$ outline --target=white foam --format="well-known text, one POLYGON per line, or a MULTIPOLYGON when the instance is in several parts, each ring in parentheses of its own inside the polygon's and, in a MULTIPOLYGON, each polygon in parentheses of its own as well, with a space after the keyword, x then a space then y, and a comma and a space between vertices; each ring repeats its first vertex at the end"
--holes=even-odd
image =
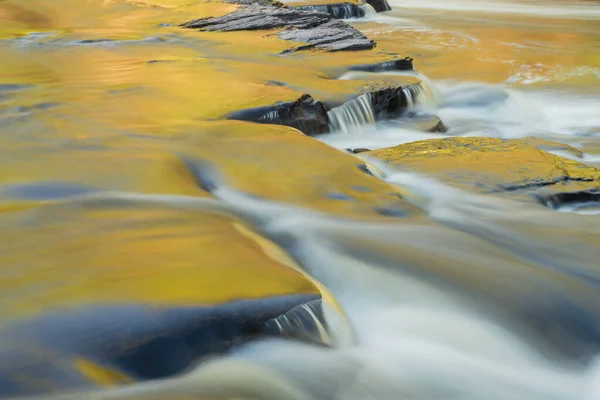
POLYGON ((487 13, 500 14, 519 14, 563 18, 600 19, 600 6, 593 3, 558 2, 536 1, 496 1, 474 0, 462 0, 456 1, 434 0, 423 1, 411 0, 389 0, 393 8, 407 8, 450 11, 487 13))

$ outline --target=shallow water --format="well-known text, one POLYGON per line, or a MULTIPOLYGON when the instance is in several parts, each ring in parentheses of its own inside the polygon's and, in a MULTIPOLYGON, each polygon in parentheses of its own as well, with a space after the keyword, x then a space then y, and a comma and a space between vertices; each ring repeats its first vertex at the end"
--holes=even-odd
MULTIPOLYGON (((472 191, 454 183, 464 178, 416 171, 366 155, 358 159, 335 149, 360 148, 376 149, 440 137, 543 138, 557 143, 546 150, 591 166, 600 167, 600 3, 592 1, 391 1, 392 11, 350 23, 378 42, 377 55, 395 53, 413 57, 420 75, 342 73, 337 67, 368 62, 370 56, 358 53, 277 55, 287 45, 250 32, 204 33, 183 30, 175 25, 189 19, 232 11, 231 5, 173 0, 122 1, 0 0, 0 234, 0 328, 0 371, 11 371, 12 351, 24 348, 57 364, 72 364, 74 355, 48 345, 49 357, 24 337, 12 337, 11 323, 33 321, 56 312, 92 315, 96 307, 127 307, 140 304, 160 309, 212 306, 230 301, 322 292, 332 348, 294 340, 262 339, 212 359, 195 359, 181 375, 84 394, 86 398, 182 398, 193 396, 273 399, 542 400, 594 400, 600 395, 600 306, 600 217, 596 204, 568 204, 555 210, 525 197, 472 191), (409 119, 376 124, 359 103, 364 117, 316 140, 282 128, 213 120, 233 110, 297 98, 299 91, 338 101, 365 82, 379 77, 399 81, 423 80, 424 90, 413 112, 438 115, 449 131, 426 133, 409 119), (356 168, 366 159, 376 178, 356 168)), ((61 393, 60 388, 43 381, 41 392, 61 393)), ((117 320, 116 332, 127 331, 125 320, 117 320)), ((80 334, 73 328, 64 336, 80 334)))

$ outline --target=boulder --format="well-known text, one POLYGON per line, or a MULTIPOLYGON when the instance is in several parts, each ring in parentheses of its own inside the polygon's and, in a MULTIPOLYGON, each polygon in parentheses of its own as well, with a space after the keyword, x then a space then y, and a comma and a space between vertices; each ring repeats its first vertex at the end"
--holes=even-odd
POLYGON ((317 101, 307 94, 305 94, 295 101, 276 104, 272 106, 267 106, 247 109, 233 112, 223 117, 226 119, 248 121, 267 124, 272 124, 289 126, 295 128, 308 135, 315 135, 329 132, 329 123, 326 108, 321 102, 317 101))
POLYGON ((361 32, 343 21, 333 20, 329 14, 284 7, 276 7, 256 5, 254 6, 244 7, 232 13, 219 17, 213 17, 197 19, 186 22, 182 26, 188 28, 194 28, 206 31, 219 31, 224 32, 250 30, 266 30, 280 28, 285 28, 285 30, 275 35, 279 38, 296 42, 303 42, 307 44, 284 51, 284 53, 314 48, 323 49, 330 51, 355 50, 371 49, 375 46, 375 42, 366 38, 361 32))

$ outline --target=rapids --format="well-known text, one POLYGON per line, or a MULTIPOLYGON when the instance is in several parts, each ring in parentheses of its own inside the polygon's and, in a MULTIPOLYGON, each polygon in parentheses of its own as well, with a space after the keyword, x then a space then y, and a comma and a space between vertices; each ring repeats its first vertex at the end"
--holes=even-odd
POLYGON ((177 22, 232 10, 233 5, 172 0, 122 1, 0 0, 0 253, 0 333, 10 323, 56 309, 70 310, 95 304, 212 305, 240 298, 322 292, 323 318, 309 302, 268 323, 276 329, 317 329, 312 341, 262 337, 214 357, 203 358, 178 375, 71 394, 53 390, 40 399, 135 399, 222 398, 324 400, 600 400, 600 201, 557 205, 464 190, 422 172, 397 168, 367 154, 344 155, 347 148, 379 149, 422 140, 447 137, 540 138, 571 146, 547 151, 600 168, 600 4, 595 1, 491 1, 391 0, 392 10, 378 15, 363 4, 365 18, 347 20, 387 52, 414 57, 417 72, 332 72, 333 60, 347 65, 363 63, 360 53, 278 56, 287 44, 245 32, 199 34, 178 29, 177 22), (332 133, 311 139, 291 131, 238 121, 214 122, 229 111, 296 99, 305 90, 339 101, 328 113, 332 133), (376 122, 368 92, 343 103, 347 89, 379 77, 419 82, 405 88, 408 110, 398 121, 376 122), (435 115, 448 127, 446 132, 424 132, 415 121, 435 115))

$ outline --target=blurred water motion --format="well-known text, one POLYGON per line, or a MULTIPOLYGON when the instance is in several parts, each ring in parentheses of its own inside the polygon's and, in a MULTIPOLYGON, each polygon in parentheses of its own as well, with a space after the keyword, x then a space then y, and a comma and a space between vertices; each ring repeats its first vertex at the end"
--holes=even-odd
POLYGON ((186 0, 0 0, 0 397, 39 395, 47 399, 245 399, 594 400, 600 396, 596 356, 600 351, 600 217, 598 209, 600 142, 600 5, 594 1, 390 1, 393 10, 350 22, 379 44, 374 52, 279 54, 288 44, 259 32, 201 33, 177 27, 183 20, 232 12, 236 5, 186 0), (305 92, 338 102, 370 81, 382 78, 395 82, 422 80, 423 102, 412 110, 424 118, 349 126, 316 140, 289 128, 215 119, 235 110, 294 99, 305 92), (419 74, 339 72, 349 65, 380 61, 391 53, 414 57, 419 74), (452 147, 417 145, 414 141, 458 136, 452 147), (449 128, 446 133, 423 132, 433 113, 449 128), (380 150, 352 155, 338 151, 349 148, 380 150), (473 144, 469 137, 504 139, 473 144), (409 143, 397 153, 383 148, 409 143))

